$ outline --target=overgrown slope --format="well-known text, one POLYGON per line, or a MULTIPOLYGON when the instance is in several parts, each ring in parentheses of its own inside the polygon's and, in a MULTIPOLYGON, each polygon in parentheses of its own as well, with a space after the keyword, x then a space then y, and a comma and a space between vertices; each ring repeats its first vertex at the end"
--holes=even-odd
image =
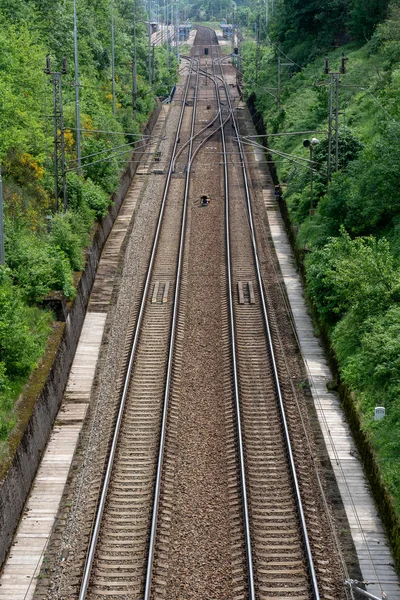
POLYGON ((155 95, 167 95, 175 80, 176 60, 165 48, 155 47, 153 87, 148 84, 148 41, 144 11, 138 0, 100 0, 95 3, 85 0, 77 0, 80 97, 83 165, 81 175, 77 171, 73 26, 73 0, 5 0, 0 7, 0 160, 2 166, 5 221, 5 267, 0 267, 0 441, 6 439, 15 422, 13 408, 16 396, 42 354, 49 334, 52 315, 40 308, 43 298, 52 290, 61 290, 69 298, 74 298, 73 273, 84 267, 84 253, 94 222, 106 214, 112 193, 117 189, 119 177, 129 159, 137 135, 155 104, 155 95), (47 53, 50 57, 52 70, 61 71, 64 55, 67 59, 68 72, 62 75, 66 158, 68 211, 55 211, 53 172, 53 98, 50 77, 44 73, 47 53), (137 27, 137 110, 134 116, 132 102, 132 74, 134 14, 137 27), (111 69, 111 9, 114 5, 116 115, 113 111, 111 69))

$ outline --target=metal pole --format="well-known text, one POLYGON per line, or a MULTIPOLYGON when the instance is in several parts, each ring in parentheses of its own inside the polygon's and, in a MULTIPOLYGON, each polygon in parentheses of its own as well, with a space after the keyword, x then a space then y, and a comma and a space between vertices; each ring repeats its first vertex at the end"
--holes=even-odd
POLYGON ((177 32, 176 43, 176 52, 178 63, 179 61, 179 23, 180 25, 179 19, 180 15, 179 14, 179 5, 177 0, 176 5, 176 9, 175 13, 176 19, 176 28, 177 32))
POLYGON ((336 145, 335 152, 335 171, 337 172, 339 168, 339 76, 337 73, 335 76, 336 95, 335 100, 335 147, 336 145))
POLYGON ((171 39, 170 41, 171 51, 173 54, 174 35, 174 25, 175 27, 173 8, 174 4, 171 0, 170 7, 170 13, 171 33, 171 39))
POLYGON ((53 87, 53 103, 54 117, 53 128, 54 150, 54 182, 55 190, 54 188, 55 196, 55 208, 58 213, 59 204, 58 206, 59 201, 58 172, 58 154, 57 150, 58 142, 58 134, 57 111, 57 88, 56 90, 57 83, 56 78, 54 73, 53 75, 52 81, 53 87))
POLYGON ((260 14, 258 14, 258 17, 256 25, 256 84, 258 84, 259 69, 260 51, 260 14))
POLYGON ((112 90, 113 112, 115 118, 116 116, 116 102, 115 79, 115 59, 114 36, 114 2, 115 1, 111 0, 111 29, 112 63, 112 90))
POLYGON ((63 196, 63 207, 65 212, 67 209, 67 201, 66 178, 66 174, 65 151, 65 140, 64 136, 65 134, 63 118, 63 111, 62 88, 62 84, 61 75, 58 75, 59 81, 59 115, 60 133, 61 155, 62 180, 63 196))
POLYGON ((169 26, 168 21, 169 23, 169 17, 168 19, 169 11, 169 6, 170 5, 166 4, 166 0, 164 0, 164 24, 166 27, 166 33, 167 55, 167 65, 169 77, 170 77, 170 43, 169 26))
POLYGON ((0 265, 4 266, 5 262, 4 239, 4 230, 3 209, 3 202, 2 185, 2 181, 1 164, 0 167, 0 265))
POLYGON ((242 41, 241 27, 239 24, 238 33, 238 53, 239 51, 238 60, 238 69, 240 76, 241 74, 241 63, 242 41))
POLYGON ((161 6, 159 5, 160 20, 161 32, 161 46, 163 46, 164 42, 164 35, 165 15, 165 0, 164 0, 163 5, 162 16, 162 20, 161 17, 161 6))
POLYGON ((81 145, 80 112, 80 101, 79 78, 78 46, 77 27, 77 11, 76 0, 74 0, 74 51, 75 73, 75 104, 76 126, 76 141, 77 161, 78 173, 80 172, 81 166, 81 145))
POLYGON ((280 105, 281 89, 281 56, 280 45, 278 45, 278 73, 277 94, 277 106, 278 110, 280 110, 281 104, 280 105))
POLYGON ((134 20, 133 24, 134 50, 132 69, 133 83, 132 91, 132 95, 133 113, 135 122, 137 118, 137 50, 136 27, 136 0, 135 0, 134 5, 134 20))
POLYGON ((156 3, 155 7, 156 19, 156 30, 158 33, 159 23, 159 6, 157 2, 156 3))
POLYGON ((311 142, 309 147, 310 155, 310 217, 314 216, 313 215, 313 147, 311 142))
POLYGON ((149 30, 148 32, 149 36, 148 43, 148 78, 150 88, 152 86, 151 65, 151 36, 152 32, 151 23, 151 0, 148 0, 148 26, 149 30))
POLYGON ((153 84, 155 81, 155 45, 153 42, 152 47, 152 78, 153 84))
POLYGON ((332 108, 333 100, 333 75, 331 74, 330 78, 329 101, 328 129, 328 147, 327 168, 327 172, 328 182, 331 178, 331 162, 332 140, 332 116, 333 106, 332 108))

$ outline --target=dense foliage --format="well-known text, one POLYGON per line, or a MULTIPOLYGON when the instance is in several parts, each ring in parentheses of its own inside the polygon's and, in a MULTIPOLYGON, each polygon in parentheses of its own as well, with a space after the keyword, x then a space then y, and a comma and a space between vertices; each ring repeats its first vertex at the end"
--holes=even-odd
POLYGON ((51 316, 39 306, 51 290, 61 290, 68 299, 75 296, 72 273, 84 267, 84 254, 94 222, 107 213, 112 193, 117 189, 120 175, 129 159, 138 133, 155 105, 155 95, 167 95, 176 79, 176 60, 165 46, 154 48, 153 87, 148 84, 148 41, 145 10, 137 0, 100 0, 94 3, 89 0, 77 0, 80 98, 82 138, 82 173, 77 172, 74 69, 73 0, 5 0, 0 7, 0 161, 2 165, 5 220, 5 240, 6 268, 0 268, 0 440, 5 438, 14 423, 12 409, 16 394, 43 352, 51 316), (60 71, 64 55, 67 59, 67 74, 61 76, 64 114, 68 211, 55 212, 53 173, 53 103, 51 78, 44 73, 46 55, 50 56, 52 70, 60 71), (114 6, 116 115, 113 110, 111 70, 111 6, 114 6), (132 80, 133 37, 134 17, 137 31, 137 81, 136 116, 133 111, 132 80))
POLYGON ((389 0, 278 0, 270 1, 268 15, 268 26, 266 20, 266 8, 254 0, 249 0, 245 3, 239 2, 234 17, 239 25, 249 27, 249 32, 256 28, 260 30, 261 40, 266 40, 267 36, 275 43, 280 45, 285 52, 290 51, 291 57, 296 63, 302 64, 336 47, 352 41, 362 45, 369 41, 374 34, 378 25, 389 16, 389 0))
POLYGON ((286 0, 278 4, 278 11, 274 28, 277 41, 283 42, 288 46, 292 47, 298 44, 307 45, 315 50, 320 50, 328 47, 328 45, 350 37, 364 43, 371 37, 377 24, 385 18, 388 6, 388 0, 310 0, 306 1, 300 0, 286 0))
POLYGON ((322 0, 282 0, 269 26, 270 44, 265 43, 257 50, 253 41, 243 43, 242 61, 248 96, 253 93, 269 133, 306 132, 297 136, 270 136, 268 146, 274 156, 291 219, 297 230, 296 244, 304 252, 308 293, 322 324, 330 337, 338 362, 341 378, 355 394, 363 424, 376 448, 384 477, 400 511, 400 470, 398 459, 400 448, 400 403, 399 399, 400 375, 399 346, 400 318, 400 104, 400 7, 398 1, 387 2, 340 0, 333 2, 322 0), (338 71, 343 51, 347 57, 346 74, 340 76, 339 161, 336 173, 334 147, 330 158, 333 166, 331 182, 327 181, 328 142, 326 137, 330 78, 324 74, 324 51, 328 51, 330 69, 338 71), (314 214, 310 214, 310 167, 302 161, 309 159, 309 150, 303 147, 303 139, 312 137, 319 138, 313 154, 314 214), (277 58, 279 42, 285 64, 281 74, 281 109, 276 108, 277 58), (373 420, 374 406, 386 407, 386 417, 381 423, 373 420))

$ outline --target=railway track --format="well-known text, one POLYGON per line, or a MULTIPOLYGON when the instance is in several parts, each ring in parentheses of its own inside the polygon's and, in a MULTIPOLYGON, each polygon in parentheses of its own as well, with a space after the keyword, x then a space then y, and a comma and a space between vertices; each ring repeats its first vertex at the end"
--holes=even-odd
MULTIPOLYGON (((79 598, 102 596, 120 596, 141 597, 147 549, 150 542, 149 561, 152 560, 152 534, 149 541, 148 530, 155 527, 161 471, 156 469, 157 464, 162 465, 165 424, 168 411, 169 384, 171 376, 179 298, 180 281, 185 235, 193 140, 195 135, 197 97, 199 70, 196 66, 197 59, 193 57, 182 101, 182 107, 158 222, 138 316, 132 335, 132 340, 117 419, 96 517, 91 537, 79 598), (190 127, 186 152, 179 155, 187 161, 185 182, 172 177, 180 138, 185 136, 185 123, 189 103, 191 107, 190 127), (155 475, 156 479, 154 498, 154 517, 150 510, 155 475)), ((151 563, 146 571, 151 572, 151 563)))
MULTIPOLYGON (((172 169, 170 169, 165 187, 163 202, 155 237, 138 318, 136 324, 118 416, 107 466, 107 470, 91 541, 80 597, 105 594, 114 589, 117 596, 124 594, 140 595, 142 580, 139 573, 143 567, 149 523, 149 502, 152 492, 154 476, 154 466, 157 456, 162 400, 170 347, 173 343, 173 323, 174 303, 172 299, 177 292, 179 273, 176 269, 176 257, 185 229, 185 216, 186 190, 183 199, 179 197, 180 187, 172 178, 172 169)), ((196 76, 191 68, 184 94, 181 115, 173 151, 175 153, 181 130, 191 79, 196 76)), ((193 99, 193 123, 195 118, 196 84, 193 99)))
MULTIPOLYGON (((305 443, 304 423, 292 383, 279 326, 271 308, 264 262, 259 256, 256 221, 253 217, 252 191, 234 107, 214 32, 201 27, 193 47, 186 84, 182 92, 182 105, 152 250, 135 321, 128 326, 131 341, 119 385, 121 397, 78 599, 91 598, 170 599, 175 598, 311 599, 344 597, 338 581, 338 560, 326 561, 325 550, 329 517, 321 517, 315 494, 318 487, 312 474, 313 462, 305 443), (189 353, 200 344, 206 353, 213 353, 199 334, 193 342, 191 328, 208 334, 223 367, 209 377, 204 397, 194 392, 195 403, 189 403, 193 386, 201 387, 203 375, 194 373, 192 383, 185 376, 185 364, 191 365, 189 375, 198 368, 189 353), (198 201, 204 186, 202 175, 210 166, 201 162, 211 150, 218 159, 214 166, 215 198, 221 199, 209 208, 198 201), (218 520, 211 516, 212 506, 197 506, 197 486, 204 485, 204 505, 216 498, 218 520), (206 294, 202 285, 194 292, 189 282, 203 279, 212 291, 206 294), (210 48, 213 70, 205 69, 204 46, 210 48), (198 471, 191 484, 179 479, 182 472, 198 471), (204 533, 196 535, 202 519, 208 524, 204 533), (208 463, 210 448, 221 453, 208 463), (196 410, 196 431, 188 421, 196 410), (185 576, 179 572, 185 562, 191 566, 185 576), (211 90, 214 90, 213 109, 209 112, 211 90), (212 420, 211 434, 202 430, 212 420), (206 581, 214 576, 221 580, 221 584, 206 581), (198 255, 203 252, 210 258, 202 262, 198 255), (208 477, 216 479, 211 486, 203 481, 208 477), (193 544, 201 549, 191 557, 193 544), (198 555, 204 544, 204 562, 198 555), (212 339, 213 322, 217 335, 212 339), (186 455, 186 443, 192 462, 186 455)), ((213 361, 204 356, 204 368, 214 370, 213 361)))
MULTIPOLYGON (((320 597, 304 514, 283 401, 283 393, 276 360, 274 346, 255 236, 247 169, 228 87, 225 82, 224 95, 230 109, 235 139, 229 136, 229 155, 237 154, 237 160, 242 166, 243 181, 240 186, 230 186, 229 168, 225 152, 224 159, 226 215, 226 238, 231 297, 239 300, 231 303, 231 325, 238 428, 242 437, 240 443, 244 448, 243 469, 248 485, 242 494, 250 508, 244 519, 249 521, 246 530, 246 544, 248 549, 250 598, 256 598, 255 587, 260 598, 290 596, 302 599, 320 597), (247 220, 249 225, 246 231, 243 225, 247 220)), ((213 65, 218 65, 223 79, 221 61, 216 59, 213 65)))
POLYGON ((309 598, 331 597, 335 586, 335 573, 328 574, 323 548, 324 541, 329 537, 329 523, 314 518, 319 508, 309 491, 318 489, 315 479, 317 473, 310 474, 304 466, 308 463, 315 470, 303 445, 307 434, 299 414, 295 390, 290 381, 292 375, 284 356, 285 351, 273 313, 268 291, 271 287, 263 273, 257 242, 249 175, 231 95, 223 73, 222 62, 219 58, 213 61, 220 68, 220 77, 224 84, 224 97, 231 112, 232 128, 228 130, 227 152, 224 156, 227 245, 230 256, 228 267, 231 271, 231 297, 238 299, 231 306, 231 323, 234 354, 233 363, 237 365, 237 419, 242 421, 243 442, 246 466, 244 470, 248 484, 249 521, 247 547, 251 549, 254 572, 254 585, 250 584, 253 571, 249 570, 250 598, 255 588, 258 598, 284 597, 309 598), (233 174, 229 175, 227 155, 240 166, 242 178, 232 186, 233 174), (247 231, 242 225, 248 221, 247 231))

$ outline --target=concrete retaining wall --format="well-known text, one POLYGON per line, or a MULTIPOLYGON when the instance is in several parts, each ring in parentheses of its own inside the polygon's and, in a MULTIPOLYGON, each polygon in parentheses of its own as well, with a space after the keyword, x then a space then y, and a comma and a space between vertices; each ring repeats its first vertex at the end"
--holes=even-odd
MULTIPOLYGON (((75 353, 89 298, 102 250, 136 170, 140 158, 144 150, 134 153, 134 162, 130 163, 121 178, 119 188, 113 197, 113 202, 108 213, 97 227, 87 257, 85 269, 78 284, 77 295, 66 321, 65 328, 46 381, 35 403, 31 414, 26 416, 26 423, 22 430, 21 438, 7 472, 0 484, 0 565, 5 561, 11 542, 42 455, 48 440, 60 406, 70 367, 75 353)), ((145 135, 151 134, 162 106, 159 102, 144 131, 145 135)))

